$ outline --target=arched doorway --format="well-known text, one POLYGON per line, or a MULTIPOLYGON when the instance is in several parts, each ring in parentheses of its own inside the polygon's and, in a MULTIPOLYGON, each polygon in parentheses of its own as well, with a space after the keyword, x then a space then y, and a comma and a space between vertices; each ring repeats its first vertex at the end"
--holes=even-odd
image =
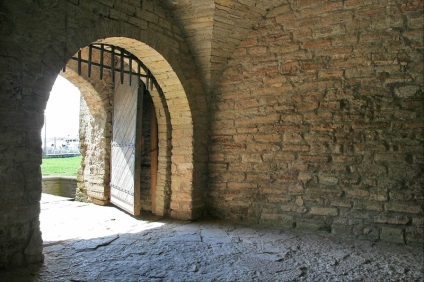
MULTIPOLYGON (((79 198, 99 204, 106 204, 110 201, 133 214, 138 214, 142 204, 144 209, 159 215, 170 215, 174 217, 187 218, 192 209, 191 203, 193 199, 193 124, 190 107, 186 98, 186 94, 175 73, 165 61, 161 61, 160 76, 163 80, 164 89, 168 89, 168 93, 165 92, 151 70, 133 54, 121 47, 123 42, 128 41, 126 46, 142 53, 155 63, 160 58, 159 54, 146 45, 132 39, 112 38, 96 42, 82 49, 68 62, 64 76, 73 77, 79 76, 94 87, 89 91, 82 91, 92 117, 90 124, 98 129, 89 131, 95 134, 100 132, 101 136, 92 137, 87 144, 81 144, 84 161, 79 184, 79 198), (134 178, 134 188, 128 189, 122 185, 122 175, 134 178), (91 146, 105 153, 97 159, 85 153, 91 146), (147 125, 148 132, 142 133, 137 137, 135 128, 138 123, 147 125), (132 93, 127 99, 138 97, 141 99, 120 101, 118 93, 132 93), (133 134, 134 139, 129 140, 113 139, 120 134, 133 134), (132 132, 120 129, 129 123, 134 123, 132 132), (138 102, 138 108, 144 109, 139 116, 133 114, 138 102), (135 162, 129 171, 125 170, 126 164, 135 162), (111 175, 107 171, 109 159, 111 175), (129 202, 134 207, 130 208, 124 202, 129 202), (141 140, 148 138, 149 144, 141 140), (94 120, 99 118, 101 125, 94 120), (123 103, 120 109, 117 103, 123 103), (98 179, 90 182, 93 177, 98 179), (123 154, 123 147, 127 148, 123 154), (116 162, 117 158, 122 159, 116 162), (146 112, 145 117, 142 112, 146 112)), ((83 136, 82 142, 88 139, 83 136)))
POLYGON ((208 120, 206 97, 190 50, 178 27, 173 25, 172 18, 155 2, 132 2, 131 20, 126 16, 122 5, 105 6, 103 10, 93 9, 92 2, 70 1, 29 2, 23 14, 14 1, 7 1, 1 4, 8 12, 3 15, 5 22, 11 24, 1 43, 3 65, 8 65, 7 69, 2 69, 4 84, 1 93, 2 119, 1 123, 2 133, 1 148, 5 165, 1 168, 2 192, 2 232, 0 251, 0 267, 42 261, 42 246, 38 215, 40 211, 41 179, 40 166, 42 154, 40 133, 43 122, 43 113, 50 90, 57 76, 70 57, 81 48, 93 42, 102 42, 122 47, 141 59, 152 72, 161 86, 166 104, 169 109, 169 121, 155 100, 158 95, 152 91, 158 122, 158 136, 164 135, 171 138, 159 138, 159 147, 165 145, 164 156, 159 155, 157 187, 162 187, 162 191, 156 190, 156 200, 163 203, 169 198, 169 205, 156 206, 156 214, 170 214, 173 218, 188 219, 199 217, 204 206, 204 200, 207 162, 208 120), (30 28, 24 25, 14 25, 15 19, 24 17, 30 28), (56 19, 54 22, 40 19, 56 19), (16 238, 17 229, 21 235, 16 238))

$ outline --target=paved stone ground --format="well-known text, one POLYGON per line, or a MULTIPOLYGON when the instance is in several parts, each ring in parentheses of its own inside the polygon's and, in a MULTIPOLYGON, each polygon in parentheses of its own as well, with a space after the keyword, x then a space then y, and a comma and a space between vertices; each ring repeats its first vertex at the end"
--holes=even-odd
POLYGON ((242 226, 214 220, 204 220, 196 222, 185 222, 148 217, 134 218, 113 207, 103 207, 73 201, 49 195, 43 195, 42 201, 41 224, 44 242, 45 263, 41 266, 37 266, 0 273, 0 281, 258 281, 424 281, 423 270, 423 247, 417 247, 340 238, 329 234, 315 234, 242 226))

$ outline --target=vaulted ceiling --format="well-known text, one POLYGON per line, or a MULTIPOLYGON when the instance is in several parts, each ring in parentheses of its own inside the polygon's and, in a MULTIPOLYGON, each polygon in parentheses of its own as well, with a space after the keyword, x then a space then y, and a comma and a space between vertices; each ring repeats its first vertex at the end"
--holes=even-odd
POLYGON ((202 72, 203 84, 207 90, 211 89, 222 73, 229 58, 235 49, 266 13, 274 7, 282 4, 283 0, 264 0, 260 1, 250 0, 166 0, 161 2, 164 8, 170 10, 176 22, 180 27, 192 51, 195 61, 200 72, 202 72))

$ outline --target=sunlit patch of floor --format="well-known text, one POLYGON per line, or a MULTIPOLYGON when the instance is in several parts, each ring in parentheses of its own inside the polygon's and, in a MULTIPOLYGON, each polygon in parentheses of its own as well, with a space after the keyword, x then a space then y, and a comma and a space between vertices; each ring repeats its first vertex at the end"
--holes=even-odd
POLYGON ((422 246, 410 246, 337 237, 327 233, 309 233, 280 229, 238 225, 216 220, 203 220, 194 222, 170 220, 146 215, 139 218, 133 217, 112 206, 102 207, 47 195, 43 195, 41 206, 41 229, 43 233, 45 261, 43 265, 33 266, 0 273, 0 281, 180 281, 423 281, 423 257, 422 246))

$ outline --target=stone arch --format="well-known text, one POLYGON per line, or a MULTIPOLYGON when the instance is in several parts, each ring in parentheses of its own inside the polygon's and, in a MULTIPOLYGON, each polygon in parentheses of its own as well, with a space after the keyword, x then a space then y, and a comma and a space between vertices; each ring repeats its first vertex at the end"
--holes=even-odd
MULTIPOLYGON (((186 93, 178 77, 169 64, 157 51, 147 45, 135 39, 119 37, 115 37, 94 41, 98 43, 104 43, 123 48, 137 57, 143 58, 143 62, 153 74, 161 89, 152 88, 150 92, 154 105, 158 122, 158 138, 159 156, 158 177, 155 196, 155 213, 161 215, 169 214, 174 217, 183 218, 192 218, 189 214, 192 209, 191 201, 193 196, 192 190, 193 180, 193 124, 190 106, 187 100, 186 93)), ((102 107, 105 122, 102 130, 106 130, 106 124, 110 119, 110 95, 113 90, 110 76, 106 77, 106 83, 97 83, 95 78, 89 78, 84 67, 80 78, 75 78, 77 67, 76 63, 71 61, 67 63, 68 69, 63 75, 73 79, 82 89, 85 95, 90 97, 91 102, 87 103, 89 107, 102 107), (101 90, 96 92, 95 88, 101 90)), ((101 189, 108 186, 109 173, 100 173, 102 178, 87 185, 95 187, 84 187, 91 201, 102 204, 107 202, 109 188, 101 189)), ((106 151, 105 159, 109 159, 110 151, 106 151)), ((81 180, 79 186, 83 187, 85 181, 81 180)), ((81 177, 91 172, 80 173, 81 177)), ((107 168, 106 162, 102 167, 107 168)))
MULTIPOLYGON (((20 3, 13 1, 1 2, 2 10, 9 11, 3 15, 2 21, 9 24, 11 28, 3 31, 5 35, 0 43, 2 65, 7 65, 8 69, 2 69, 2 78, 5 82, 0 92, 2 115, 0 126, 3 136, 15 136, 12 138, 1 138, 2 162, 9 165, 2 167, 1 181, 6 184, 2 189, 3 216, 0 223, 4 228, 0 230, 4 235, 0 249, 0 267, 42 261, 42 246, 38 215, 40 210, 41 180, 40 166, 42 153, 40 132, 43 124, 43 114, 51 88, 55 79, 69 58, 81 48, 100 39, 117 37, 130 38, 143 43, 159 54, 160 60, 148 63, 164 90, 166 104, 177 111, 170 119, 172 127, 172 139, 168 140, 176 150, 172 152, 172 161, 171 172, 175 177, 171 179, 172 201, 168 213, 173 217, 187 219, 198 217, 203 207, 204 182, 206 178, 208 128, 206 99, 192 55, 178 28, 173 24, 171 16, 154 1, 135 1, 127 4, 110 2, 102 4, 101 9, 94 9, 90 1, 53 1, 40 8, 39 2, 27 2, 25 12, 20 13, 20 3), (159 72, 161 64, 166 63, 170 66, 185 94, 185 104, 190 108, 191 118, 178 112, 178 99, 173 99, 173 85, 167 85, 166 72, 159 72), (190 150, 184 150, 186 145, 182 138, 177 138, 179 134, 189 137, 190 150), (13 237, 12 230, 24 230, 18 240, 13 237), (28 25, 15 25, 17 19, 25 18, 28 25), (19 221, 11 220, 19 213, 19 221), (55 24, 51 24, 48 19, 55 19, 55 24)), ((140 59, 145 60, 143 54, 139 53, 140 59)))
POLYGON ((165 207, 167 201, 170 201, 170 208, 174 216, 180 217, 177 210, 184 209, 185 202, 191 198, 190 191, 193 180, 193 124, 191 110, 187 100, 186 93, 177 75, 167 61, 156 51, 148 45, 134 39, 118 37, 101 40, 97 42, 105 43, 120 47, 125 49, 137 57, 142 59, 143 63, 148 67, 155 77, 160 86, 160 91, 154 90, 150 92, 152 97, 158 119, 159 159, 164 161, 159 162, 158 172, 159 176, 156 191, 156 205, 157 209, 156 213, 163 214, 167 212, 165 207), (166 168, 171 166, 171 172, 166 168), (171 192, 170 199, 166 199, 171 192), (166 176, 171 173, 170 179, 166 176), (168 178, 171 183, 166 183, 168 178), (168 149, 172 146, 172 152, 168 149))
MULTIPOLYGON (((172 138, 166 139, 172 147, 172 160, 167 169, 171 170, 172 178, 165 184, 170 186, 169 191, 163 190, 162 197, 171 197, 169 210, 159 212, 164 215, 168 213, 173 217, 184 219, 190 219, 199 217, 204 206, 204 200, 206 172, 208 132, 207 109, 206 99, 198 73, 189 50, 181 36, 179 29, 172 27, 170 20, 166 17, 155 23, 140 18, 138 24, 133 24, 123 21, 116 22, 112 20, 103 18, 94 25, 83 22, 76 24, 80 27, 78 35, 70 31, 61 46, 65 45, 65 59, 76 53, 80 47, 95 42, 112 44, 125 49, 137 56, 150 69, 160 85, 164 94, 163 100, 170 108, 170 125, 172 129, 172 138), (149 28, 145 29, 145 24, 141 21, 145 21, 149 28)), ((160 6, 152 10, 145 9, 145 18, 161 16, 165 13, 160 6)), ((64 59, 56 58, 57 67, 61 67, 64 59)))

